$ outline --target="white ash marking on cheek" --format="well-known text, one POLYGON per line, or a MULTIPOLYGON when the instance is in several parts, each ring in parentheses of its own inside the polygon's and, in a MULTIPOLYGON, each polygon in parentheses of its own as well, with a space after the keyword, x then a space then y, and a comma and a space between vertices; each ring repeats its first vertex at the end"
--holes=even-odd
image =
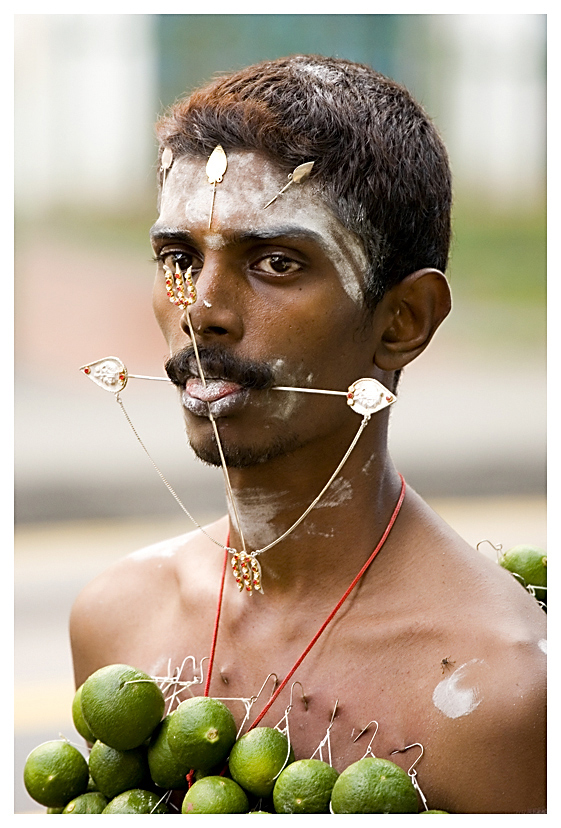
MULTIPOLYGON (((295 391, 274 391, 275 397, 279 398, 271 415, 274 418, 288 419, 300 407, 304 404, 306 395, 295 391)), ((282 358, 277 358, 271 361, 270 366, 272 369, 276 385, 292 387, 309 387, 313 380, 313 373, 309 373, 305 381, 303 381, 298 372, 285 371, 286 361, 282 358)))
POLYGON ((171 557, 186 543, 196 530, 192 531, 174 538, 164 540, 135 551, 129 554, 127 558, 134 560, 146 560, 152 558, 165 557, 171 557))
POLYGON ((545 639, 540 639, 538 642, 538 647, 546 656, 547 654, 547 640, 545 639))
POLYGON ((436 708, 449 718, 455 719, 467 715, 475 710, 480 705, 482 698, 477 686, 470 686, 458 687, 459 683, 466 678, 467 670, 471 665, 484 662, 477 659, 473 659, 455 670, 451 676, 439 682, 433 693, 432 699, 436 708))

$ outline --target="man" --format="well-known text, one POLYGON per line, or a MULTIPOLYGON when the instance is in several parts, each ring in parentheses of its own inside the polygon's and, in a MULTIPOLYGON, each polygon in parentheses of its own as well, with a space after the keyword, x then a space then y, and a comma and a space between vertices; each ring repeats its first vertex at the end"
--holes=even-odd
MULTIPOLYGON (((417 778, 430 807, 455 812, 530 812, 544 810, 545 615, 509 573, 470 548, 408 487, 398 511, 403 486, 387 452, 388 414, 400 371, 423 351, 451 307, 445 275, 450 235, 451 184, 446 152, 430 120, 404 89, 368 68, 341 60, 298 56, 260 64, 218 80, 175 105, 158 126, 161 165, 160 215, 151 232, 158 269, 154 291, 154 310, 169 347, 168 375, 177 384, 190 445, 203 461, 225 467, 231 514, 209 527, 126 558, 87 587, 74 606, 71 631, 77 686, 102 665, 122 661, 160 677, 192 655, 198 665, 210 652, 219 594, 223 598, 208 694, 223 699, 255 696, 269 675, 290 679, 260 723, 276 726, 292 698, 290 733, 296 758, 309 758, 324 738, 336 706, 330 734, 333 764, 339 771, 363 756, 375 726, 356 739, 371 721, 379 726, 370 750, 409 769, 419 752, 394 753, 416 742, 424 747, 417 778), (381 382, 383 407, 370 415, 344 396, 361 377, 381 382), (261 567, 257 582, 239 567, 220 588, 225 545, 261 567), (306 648, 382 541, 380 550, 308 653, 306 648), (301 388, 345 394, 307 393, 301 388)), ((266 690, 251 712, 256 715, 265 703, 266 690)), ((243 704, 229 703, 240 722, 243 704)))

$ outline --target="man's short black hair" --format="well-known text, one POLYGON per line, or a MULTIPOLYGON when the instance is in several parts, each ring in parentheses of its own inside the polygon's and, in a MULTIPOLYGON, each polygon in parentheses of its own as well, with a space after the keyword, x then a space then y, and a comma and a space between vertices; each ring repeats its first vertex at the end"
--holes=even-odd
POLYGON ((409 274, 426 266, 446 270, 450 241, 451 177, 446 150, 431 120, 404 87, 367 66, 336 58, 298 55, 264 62, 224 75, 176 103, 156 124, 161 151, 169 146, 176 157, 209 155, 218 143, 226 150, 245 149, 262 153, 289 173, 302 162, 315 161, 312 175, 327 205, 347 228, 355 232, 363 242, 370 263, 364 300, 372 309, 387 290, 409 274))

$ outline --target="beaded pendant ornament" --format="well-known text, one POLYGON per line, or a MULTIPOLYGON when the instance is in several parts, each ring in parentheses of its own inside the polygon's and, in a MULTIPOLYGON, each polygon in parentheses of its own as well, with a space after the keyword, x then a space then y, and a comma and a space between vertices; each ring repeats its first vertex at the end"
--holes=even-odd
POLYGON ((164 265, 166 292, 170 302, 182 310, 196 302, 197 294, 195 286, 192 277, 192 267, 190 266, 184 274, 181 270, 177 261, 176 264, 175 274, 168 265, 164 265))

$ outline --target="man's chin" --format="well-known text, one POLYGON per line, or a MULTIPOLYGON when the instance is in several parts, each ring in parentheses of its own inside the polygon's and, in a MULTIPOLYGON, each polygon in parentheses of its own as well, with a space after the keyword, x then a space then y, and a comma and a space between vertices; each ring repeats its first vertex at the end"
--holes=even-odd
MULTIPOLYGON (((289 438, 285 436, 282 440, 264 447, 256 446, 241 446, 223 445, 222 449, 227 468, 245 469, 261 465, 293 451, 298 445, 296 438, 289 438)), ((211 466, 218 467, 222 465, 221 457, 215 439, 211 442, 197 443, 190 441, 190 445, 196 456, 204 463, 211 466)))

